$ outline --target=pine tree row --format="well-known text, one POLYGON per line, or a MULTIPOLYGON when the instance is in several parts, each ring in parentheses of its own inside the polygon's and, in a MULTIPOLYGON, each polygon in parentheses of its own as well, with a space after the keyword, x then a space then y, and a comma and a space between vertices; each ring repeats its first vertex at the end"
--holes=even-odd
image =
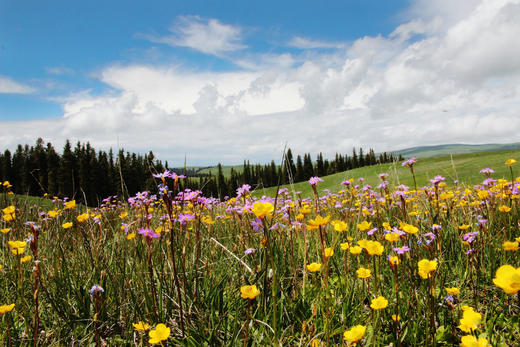
MULTIPOLYGON (((155 191, 158 182, 152 177, 153 173, 161 172, 168 167, 168 163, 162 164, 151 151, 144 156, 120 150, 115 155, 111 148, 108 152, 95 150, 89 143, 83 144, 78 142, 75 147, 67 140, 61 154, 57 153, 51 143, 45 144, 40 137, 34 146, 19 145, 13 154, 8 150, 0 154, 0 180, 11 182, 15 193, 40 196, 46 193, 52 196, 66 197, 77 200, 92 206, 98 205, 101 200, 109 196, 128 197, 145 190, 155 191)), ((310 154, 298 155, 295 164, 291 148, 286 151, 282 165, 276 165, 274 160, 265 165, 257 164, 251 165, 248 161, 244 161, 241 172, 232 168, 229 176, 224 175, 222 165, 218 163, 216 175, 201 173, 204 168, 174 168, 169 170, 185 175, 189 178, 181 182, 181 189, 201 190, 205 196, 211 196, 223 199, 227 196, 234 196, 237 188, 244 184, 249 184, 254 188, 259 188, 304 181, 313 176, 323 176, 345 171, 364 166, 395 161, 393 154, 382 153, 377 157, 372 149, 365 155, 361 147, 358 152, 354 147, 352 156, 337 154, 333 160, 324 159, 321 152, 313 163, 310 154)))

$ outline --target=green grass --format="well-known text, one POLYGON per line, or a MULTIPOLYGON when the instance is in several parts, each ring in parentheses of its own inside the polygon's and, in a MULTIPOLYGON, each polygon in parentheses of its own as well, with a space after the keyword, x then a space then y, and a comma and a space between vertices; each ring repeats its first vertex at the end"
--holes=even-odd
MULTIPOLYGON (((498 269, 505 264, 519 266, 518 251, 504 251, 503 242, 519 237, 520 201, 506 187, 494 187, 485 201, 476 190, 453 189, 449 184, 456 178, 467 183, 482 181, 481 168, 490 166, 497 171, 494 177, 508 177, 504 160, 519 157, 519 151, 502 152, 457 156, 452 158, 433 158, 421 160, 415 165, 419 186, 438 173, 448 178, 448 186, 438 189, 451 191, 452 195, 439 203, 422 191, 411 193, 407 200, 391 194, 383 203, 379 197, 351 189, 323 200, 313 200, 306 206, 280 198, 276 207, 258 203, 249 197, 207 205, 195 200, 176 205, 166 196, 164 201, 156 201, 150 196, 131 206, 123 203, 93 211, 85 222, 77 219, 85 207, 63 209, 61 202, 48 206, 49 200, 11 195, 0 196, 0 210, 13 204, 17 215, 0 221, 3 232, 0 236, 0 305, 15 304, 14 309, 0 317, 0 345, 83 346, 105 345, 122 346, 143 345, 148 342, 148 332, 136 332, 132 323, 143 321, 155 328, 160 322, 172 330, 162 346, 309 346, 316 340, 330 346, 342 345, 344 332, 357 325, 367 326, 361 346, 398 346, 458 345, 465 333, 459 327, 463 305, 469 305, 482 316, 473 335, 486 337, 493 346, 520 346, 520 309, 517 296, 508 294, 492 282, 498 269), (408 226, 400 222, 412 224, 418 230, 403 234, 390 243, 383 231, 385 224, 405 230, 408 226), (436 259, 438 266, 427 279, 419 271, 419 262, 436 259), (386 259, 397 254, 392 248, 410 246, 410 251, 399 257, 401 263, 393 268, 386 259), (324 222, 313 230, 318 215, 344 222, 343 231, 337 231, 331 222, 324 222), (256 285, 260 294, 251 300, 241 297, 241 286, 256 285), (384 295, 389 305, 380 311, 371 309, 371 300, 384 295), (21 255, 14 254, 8 241, 28 240, 21 255), (451 304, 446 301, 446 287, 458 287, 460 292, 451 304), (351 253, 347 248, 361 241, 367 246, 361 254, 351 253), (356 271, 360 266, 371 270, 371 278, 360 280, 356 271), (462 242, 467 231, 478 231, 471 246, 462 242), (362 220, 377 228, 371 236, 358 225, 362 220), (321 271, 312 272, 305 266, 313 262, 322 263, 321 271), (144 236, 144 227, 161 234, 155 238, 144 236), (89 294, 94 284, 103 287, 104 293, 89 294), (182 214, 194 217, 183 225, 177 218, 182 214), (53 219, 45 213, 54 208, 62 209, 53 219), (331 258, 325 258, 325 246, 335 251, 331 258), (390 317, 398 312, 402 320, 396 324, 390 317), (32 228, 25 221, 35 221, 41 228, 32 228), (481 226, 478 216, 484 216, 489 222, 481 226), (121 230, 122 222, 128 227, 127 234, 121 230), (461 224, 467 224, 470 230, 460 230, 461 224), (428 235, 433 229, 436 234, 432 240, 428 235), (70 222, 73 227, 66 229, 62 225, 70 222), (510 208, 509 212, 501 212, 503 206, 510 208), (257 225, 256 217, 265 218, 257 225)), ((409 170, 397 165, 368 167, 328 177, 318 188, 340 189, 339 182, 345 178, 364 176, 373 186, 378 182, 377 174, 386 171, 393 186, 412 182, 409 170)), ((308 182, 300 185, 308 190, 308 182)))
MULTIPOLYGON (((520 161, 520 150, 507 150, 501 151, 481 152, 419 159, 414 168, 418 187, 429 184, 429 180, 438 174, 447 178, 447 183, 451 184, 458 179, 460 184, 473 185, 481 182, 486 177, 478 172, 483 168, 489 167, 495 170, 494 178, 510 178, 509 168, 503 163, 510 158, 514 158, 520 161)), ((355 169, 323 177, 324 182, 320 182, 318 186, 319 191, 326 189, 336 192, 343 188, 341 182, 352 177, 356 180, 361 177, 365 179, 364 183, 375 187, 381 182, 377 175, 384 172, 390 174, 387 180, 394 186, 404 184, 413 188, 413 179, 409 167, 401 167, 401 162, 377 165, 355 169)), ((292 185, 281 186, 298 192, 307 197, 312 195, 312 189, 307 182, 300 182, 292 185)), ((276 187, 255 190, 255 195, 275 196, 276 187)), ((520 167, 512 167, 516 172, 520 172, 520 167)))
MULTIPOLYGON (((236 173, 244 171, 243 170, 243 165, 223 165, 222 168, 223 175, 226 177, 230 177, 231 175, 231 169, 234 169, 236 173)), ((215 166, 214 167, 202 169, 203 170, 201 170, 197 172, 203 174, 207 174, 211 173, 215 177, 218 173, 218 168, 219 167, 215 166)))
POLYGON ((507 144, 481 144, 477 145, 459 144, 451 144, 427 146, 414 147, 391 152, 397 155, 401 154, 406 157, 428 157, 445 155, 470 153, 490 151, 520 149, 520 143, 509 143, 507 144))

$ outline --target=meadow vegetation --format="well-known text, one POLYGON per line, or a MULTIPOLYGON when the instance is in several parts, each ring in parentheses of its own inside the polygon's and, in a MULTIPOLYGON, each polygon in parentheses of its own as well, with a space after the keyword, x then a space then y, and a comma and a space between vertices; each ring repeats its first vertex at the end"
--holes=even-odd
POLYGON ((236 196, 225 201, 205 197, 198 191, 178 189, 183 177, 167 170, 154 176, 158 188, 123 200, 109 196, 97 208, 88 208, 71 200, 47 196, 45 205, 26 202, 13 193, 10 182, 2 182, 0 266, 0 319, 1 343, 8 346, 27 345, 137 345, 233 346, 274 345, 293 346, 352 345, 411 346, 444 345, 479 346, 511 346, 520 345, 520 276, 519 251, 520 181, 514 159, 505 158, 503 151, 487 165, 473 168, 471 160, 438 161, 436 168, 412 158, 402 163, 358 169, 366 177, 342 176, 341 189, 322 190, 329 187, 321 178, 312 177, 305 184, 308 194, 296 194, 286 188, 265 196, 252 195, 247 184, 237 189, 236 196))

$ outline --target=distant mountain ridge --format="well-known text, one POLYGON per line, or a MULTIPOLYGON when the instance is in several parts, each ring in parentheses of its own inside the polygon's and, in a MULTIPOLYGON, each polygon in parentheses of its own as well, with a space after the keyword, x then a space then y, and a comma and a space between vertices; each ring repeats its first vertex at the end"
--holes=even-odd
POLYGON ((485 152, 503 150, 507 150, 520 149, 520 141, 515 143, 499 144, 480 144, 476 145, 466 144, 450 144, 427 146, 421 146, 408 148, 390 152, 396 155, 401 155, 404 157, 432 157, 453 154, 459 154, 479 152, 485 152))

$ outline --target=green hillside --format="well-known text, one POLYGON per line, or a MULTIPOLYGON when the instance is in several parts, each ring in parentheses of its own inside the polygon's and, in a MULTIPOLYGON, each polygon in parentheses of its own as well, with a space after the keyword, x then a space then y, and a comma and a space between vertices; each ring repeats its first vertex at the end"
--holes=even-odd
MULTIPOLYGON (((242 172, 243 168, 243 165, 228 165, 224 166, 223 164, 222 168, 223 176, 227 177, 231 176, 231 169, 233 169, 237 172, 242 172)), ((216 166, 212 166, 214 167, 204 168, 198 171, 197 173, 205 174, 209 174, 210 173, 214 176, 218 174, 218 167, 216 166)))
MULTIPOLYGON (((510 178, 509 168, 503 163, 510 158, 520 159, 520 149, 511 150, 473 153, 448 156, 442 156, 419 159, 414 168, 418 187, 428 184, 430 179, 437 175, 445 176, 447 184, 452 184, 458 179, 460 184, 472 185, 481 182, 485 177, 479 172, 482 168, 489 167, 495 170, 494 178, 510 178)), ((353 178, 357 181, 361 176, 365 179, 364 184, 369 184, 375 187, 381 182, 377 175, 384 172, 390 175, 387 179, 391 185, 405 184, 413 188, 413 180, 408 167, 402 167, 400 162, 391 164, 377 165, 360 168, 324 177, 324 181, 318 185, 319 191, 326 189, 337 191, 343 188, 341 182, 347 179, 353 178)), ((308 182, 301 182, 291 185, 283 186, 295 191, 301 191, 303 196, 310 196, 313 192, 308 182)), ((254 194, 258 196, 264 195, 274 196, 277 187, 271 187, 264 189, 257 189, 254 194)), ((520 166, 513 166, 515 177, 520 175, 520 166)))
POLYGON ((426 146, 414 147, 391 152, 396 155, 402 155, 405 157, 422 157, 420 158, 455 154, 459 154, 481 152, 491 151, 508 150, 520 149, 520 143, 510 143, 506 144, 481 144, 477 145, 461 144, 450 144, 430 146, 426 146))

